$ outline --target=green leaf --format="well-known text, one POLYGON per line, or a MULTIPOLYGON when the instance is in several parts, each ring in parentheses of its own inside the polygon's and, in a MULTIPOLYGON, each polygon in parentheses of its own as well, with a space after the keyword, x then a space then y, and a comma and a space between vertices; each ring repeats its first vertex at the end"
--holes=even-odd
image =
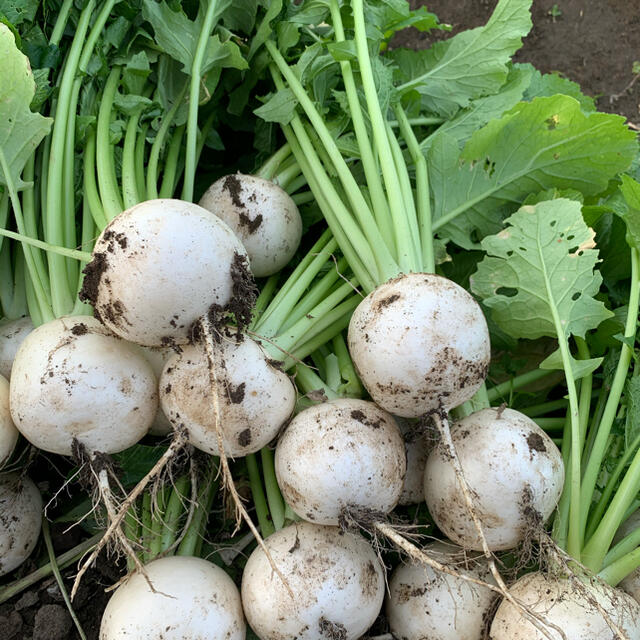
POLYGON ((619 214, 626 224, 627 228, 627 243, 636 249, 640 249, 640 183, 627 175, 621 175, 622 182, 620 189, 628 208, 625 212, 620 211, 619 214))
POLYGON ((123 71, 123 83, 129 93, 141 95, 148 76, 151 70, 147 53, 143 50, 129 57, 123 71))
POLYGON ((579 84, 563 77, 556 72, 543 74, 537 70, 531 64, 518 64, 514 67, 524 70, 526 69, 531 75, 531 82, 524 95, 524 100, 530 101, 537 97, 549 97, 558 94, 568 95, 576 99, 580 103, 582 110, 588 113, 595 112, 596 110, 595 102, 593 98, 582 93, 579 84))
POLYGON ((31 110, 38 111, 50 96, 53 90, 50 83, 49 76, 50 71, 48 68, 32 69, 33 76, 36 86, 36 90, 30 106, 31 110))
POLYGON ((289 49, 297 44, 300 38, 299 25, 289 22, 279 22, 276 27, 278 42, 278 48, 284 55, 289 49))
MULTIPOLYGON (((203 17, 200 12, 193 22, 183 11, 174 11, 163 1, 158 3, 153 0, 143 0, 142 12, 144 18, 150 22, 153 27, 157 44, 173 58, 181 63, 185 73, 190 74, 199 37, 203 24, 203 17)), ((229 40, 222 42, 218 35, 213 35, 208 38, 201 72, 205 73, 213 67, 231 67, 239 69, 247 68, 247 64, 241 54, 238 46, 229 40)), ((218 12, 223 11, 226 5, 218 8, 218 12)))
POLYGON ((530 194, 553 188, 578 190, 587 196, 604 192, 611 179, 629 166, 637 150, 636 135, 625 126, 624 117, 602 113, 584 114, 578 102, 571 97, 560 95, 521 103, 505 114, 474 133, 460 154, 454 139, 445 133, 435 137, 428 155, 430 178, 434 201, 433 212, 435 229, 464 248, 476 247, 479 239, 500 229, 504 218, 530 194))
MULTIPOLYGON (((514 68, 510 72, 506 82, 496 94, 472 100, 467 108, 459 110, 454 117, 448 120, 438 128, 437 134, 445 133, 455 139, 460 148, 476 130, 485 125, 490 121, 499 118, 504 113, 512 108, 522 99, 524 92, 530 81, 530 74, 526 69, 514 68)), ((421 142, 421 148, 426 151, 431 145, 436 133, 421 142)))
POLYGON ((401 92, 416 90, 422 95, 424 105, 428 111, 447 116, 453 115, 459 107, 467 107, 472 99, 496 93, 506 80, 509 70, 507 66, 512 56, 521 46, 523 37, 527 35, 532 26, 530 12, 531 0, 500 0, 486 26, 462 32, 446 41, 437 43, 425 51, 396 50, 389 55, 397 62, 399 79, 405 83, 399 88, 401 92))
POLYGON ((120 472, 118 476, 123 486, 129 487, 137 483, 150 471, 166 450, 166 447, 137 444, 125 450, 112 456, 119 468, 120 472))
POLYGON ((39 0, 0 0, 0 13, 4 14, 9 21, 16 27, 24 22, 33 22, 39 4, 39 0))
POLYGON ((292 119, 295 113, 297 102, 292 90, 287 88, 278 91, 274 94, 260 107, 254 110, 254 114, 268 122, 277 122, 281 124, 288 124, 292 119))
POLYGON ((357 52, 355 42, 354 40, 345 40, 338 42, 332 42, 327 45, 327 49, 335 61, 351 61, 357 59, 357 52))
MULTIPOLYGON (((602 363, 604 359, 603 357, 578 360, 570 356, 571 367, 574 379, 577 380, 582 378, 596 370, 602 363)), ((557 349, 540 363, 539 368, 547 370, 564 370, 561 352, 557 349)))
POLYGON ((255 54, 262 46, 272 33, 272 29, 271 22, 280 14, 283 5, 282 0, 266 0, 266 12, 261 22, 251 43, 248 55, 248 59, 251 60, 255 54))
MULTIPOLYGON (((24 188, 25 184, 20 178, 24 165, 51 128, 52 120, 30 110, 30 106, 35 94, 36 86, 27 57, 17 49, 13 34, 9 28, 0 23, 0 58, 2 62, 2 80, 0 84, 0 153, 3 157, 11 178, 16 188, 24 188)), ((7 177, 0 166, 0 184, 7 185, 7 177)))
POLYGON ((484 305, 490 309, 493 320, 511 337, 534 339, 544 336, 557 337, 582 336, 612 315, 601 302, 594 299, 599 290, 603 277, 594 269, 599 257, 593 241, 594 233, 583 221, 580 203, 564 199, 556 199, 521 208, 506 221, 507 225, 499 234, 483 239, 482 246, 489 255, 478 265, 478 271, 471 278, 471 290, 482 298, 484 305), (564 336, 557 336, 554 316, 557 312, 564 336))
POLYGON ((224 12, 221 19, 225 26, 232 31, 241 31, 247 34, 252 32, 255 24, 257 11, 257 0, 234 0, 224 12))

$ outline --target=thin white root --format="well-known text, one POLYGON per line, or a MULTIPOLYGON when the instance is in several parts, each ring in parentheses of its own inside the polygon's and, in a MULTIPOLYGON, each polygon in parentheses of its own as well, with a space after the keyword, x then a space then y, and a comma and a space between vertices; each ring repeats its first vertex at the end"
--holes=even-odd
POLYGON ((225 450, 220 422, 219 387, 217 371, 219 366, 217 358, 217 345, 213 338, 214 329, 208 316, 206 314, 201 320, 208 362, 208 366, 214 413, 214 421, 221 469, 223 477, 223 485, 230 493, 236 509, 237 523, 244 520, 261 548, 265 554, 272 569, 281 580, 291 598, 296 599, 288 582, 275 563, 260 534, 245 508, 241 498, 237 492, 233 478, 229 468, 225 450))
MULTIPOLYGON (((130 508, 148 485, 164 468, 179 450, 184 447, 187 442, 187 437, 185 433, 178 431, 168 448, 152 468, 134 488, 122 503, 117 513, 113 504, 105 503, 109 517, 109 526, 89 557, 84 561, 77 574, 71 591, 71 601, 75 597, 82 577, 97 558, 100 552, 111 539, 116 538, 120 541, 124 538, 137 566, 137 557, 131 548, 126 537, 120 530, 125 517, 130 508)), ((111 494, 110 489, 108 496, 110 501, 111 494)), ((104 498, 102 491, 100 489, 101 497, 104 498)))
POLYGON ((558 632, 563 640, 568 640, 565 632, 559 627, 548 620, 542 615, 531 610, 528 606, 514 598, 497 568, 493 555, 489 548, 475 507, 474 502, 452 439, 449 425, 445 410, 441 412, 435 412, 432 417, 439 434, 441 443, 445 448, 463 495, 467 509, 471 517, 481 542, 484 556, 487 560, 490 571, 497 584, 501 594, 519 611, 549 640, 555 640, 549 632, 548 627, 558 632))

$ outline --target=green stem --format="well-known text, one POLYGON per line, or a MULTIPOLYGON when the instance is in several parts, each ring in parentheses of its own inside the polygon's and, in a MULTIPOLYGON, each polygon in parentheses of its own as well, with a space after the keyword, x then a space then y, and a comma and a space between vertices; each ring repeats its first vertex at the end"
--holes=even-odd
POLYGON ((95 169, 96 135, 95 131, 91 130, 87 135, 86 144, 83 156, 83 177, 84 193, 87 198, 89 209, 96 225, 100 231, 107 225, 107 219, 101 202, 96 180, 95 169))
POLYGON ((158 175, 158 167, 160 155, 166 136, 170 127, 174 120, 178 110, 181 106, 189 84, 185 84, 176 100, 170 109, 165 115, 157 132, 150 153, 146 173, 146 198, 151 199, 158 198, 158 189, 157 185, 158 175))
MULTIPOLYGON (((1 604, 21 593, 25 590, 41 581, 49 576, 53 573, 53 562, 48 563, 37 569, 26 576, 6 585, 0 589, 0 604, 1 604)), ((63 570, 76 562, 95 547, 98 542, 102 539, 104 532, 100 532, 57 557, 56 562, 58 569, 63 570)))
POLYGON ((622 557, 609 565, 598 573, 599 577, 610 585, 615 586, 632 572, 640 566, 640 546, 638 548, 622 557))
POLYGON ((270 513, 272 522, 276 531, 280 530, 284 527, 285 519, 285 503, 276 480, 275 467, 273 451, 267 446, 261 450, 261 459, 265 486, 270 513))
POLYGON ((70 13, 73 7, 74 0, 65 0, 58 11, 57 17, 49 41, 50 44, 58 46, 66 28, 70 13))
POLYGON ((352 5, 354 24, 354 34, 361 79, 369 114, 375 145, 377 149, 391 214, 398 252, 398 261, 401 271, 421 272, 422 268, 421 256, 416 255, 411 249, 413 243, 408 211, 404 207, 399 177, 393 162, 393 156, 389 140, 386 134, 386 123, 380 107, 370 58, 365 24, 363 0, 353 0, 352 5))
POLYGON ((416 177, 416 189, 417 211, 422 258, 426 272, 435 273, 435 256, 433 246, 432 217, 431 210, 428 171, 426 159, 421 150, 408 118, 399 103, 395 109, 399 124, 401 133, 406 142, 415 167, 416 177))
POLYGON ((145 107, 141 106, 129 117, 125 134, 124 141, 122 161, 122 193, 124 208, 128 209, 141 201, 138 191, 138 187, 135 168, 136 160, 135 153, 139 120, 145 107))
POLYGON ((162 552, 162 534, 166 525, 166 512, 168 500, 168 487, 162 486, 156 493, 155 500, 156 506, 152 513, 151 534, 149 549, 151 559, 155 558, 162 552))
POLYGON ((111 70, 105 85, 98 114, 96 137, 96 163, 98 183, 100 195, 106 217, 110 221, 123 211, 123 207, 115 169, 113 145, 110 140, 110 127, 114 101, 120 78, 121 68, 117 66, 111 70))
POLYGON ((190 483, 188 475, 184 475, 177 479, 177 480, 169 498, 164 520, 164 527, 162 531, 161 538, 160 551, 163 553, 174 543, 178 536, 178 529, 180 521, 185 509, 184 507, 185 501, 188 497, 188 492, 190 483))
POLYGON ((174 130, 165 162, 162 178, 162 182, 159 194, 160 198, 171 198, 173 197, 178 171, 178 162, 182 146, 182 142, 185 130, 185 125, 181 125, 174 130))
MULTIPOLYGON (((133 549, 136 549, 140 543, 140 528, 137 516, 137 511, 135 503, 131 504, 125 515, 124 524, 124 532, 133 549)), ((136 566, 135 559, 127 555, 126 559, 128 573, 134 570, 136 566)))
POLYGON ((606 555, 603 564, 605 567, 616 561, 640 545, 640 526, 629 533, 624 537, 613 547, 609 551, 606 555))
POLYGON ((152 511, 152 499, 151 495, 148 491, 143 494, 142 504, 141 525, 142 563, 147 564, 152 558, 151 550, 152 534, 153 536, 152 525, 153 518, 152 511))
POLYGON ((57 246, 30 237, 23 234, 10 231, 6 229, 0 229, 0 235, 19 241, 27 245, 42 249, 48 252, 86 262, 91 261, 91 253, 77 250, 69 249, 65 247, 57 246))
POLYGON ((196 149, 198 133, 197 121, 203 61, 206 53, 208 40, 216 20, 217 0, 208 0, 207 7, 194 54, 191 69, 188 111, 185 168, 182 196, 182 200, 192 201, 194 188, 196 165, 196 149))
POLYGON ((505 397, 510 396, 513 392, 521 389, 556 372, 551 370, 535 369, 534 370, 521 374, 502 383, 496 385, 488 390, 487 394, 490 402, 494 402, 505 399, 505 397))
POLYGON ((259 526, 262 537, 266 538, 275 532, 275 528, 270 518, 262 481, 255 454, 249 454, 245 458, 249 475, 249 479, 253 502, 255 508, 259 526))
MULTIPOLYGON (((602 417, 597 428, 597 432, 584 474, 580 499, 582 506, 581 526, 586 527, 588 511, 592 501, 597 480, 604 457, 609 436, 615 418, 627 375, 632 355, 632 350, 627 344, 623 344, 611 387, 602 417)), ((631 286, 628 310, 624 334, 626 338, 633 338, 636 334, 637 321, 640 302, 640 274, 639 255, 637 249, 631 249, 631 286)))
POLYGON ((266 180, 272 180, 281 166, 291 155, 291 147, 287 142, 271 156, 267 160, 253 175, 260 177, 266 180))
POLYGON ((141 202, 148 199, 146 187, 145 172, 145 165, 146 134, 149 127, 149 123, 142 124, 142 126, 137 136, 135 148, 135 176, 138 196, 141 202))

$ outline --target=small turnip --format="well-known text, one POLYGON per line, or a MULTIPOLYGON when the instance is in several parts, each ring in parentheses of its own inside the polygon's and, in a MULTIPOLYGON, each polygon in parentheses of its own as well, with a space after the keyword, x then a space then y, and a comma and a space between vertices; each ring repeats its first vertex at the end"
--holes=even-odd
POLYGON ((338 524, 345 511, 385 514, 391 511, 398 502, 403 486, 406 464, 404 445, 400 431, 393 417, 372 403, 362 400, 345 398, 315 405, 299 413, 291 422, 279 440, 276 448, 275 465, 278 484, 286 501, 298 515, 307 520, 323 524, 338 524))
MULTIPOLYGON (((482 640, 486 618, 496 597, 495 593, 490 589, 451 575, 437 571, 425 565, 414 563, 399 566, 394 571, 389 584, 389 593, 386 605, 386 612, 391 632, 399 640, 482 640)), ((493 584, 490 570, 484 558, 469 556, 461 547, 438 541, 425 546, 424 551, 438 562, 449 566, 459 573, 493 584)))
POLYGON ((0 474, 0 577, 12 571, 28 558, 36 545, 40 532, 42 521, 42 500, 38 488, 28 477, 19 475, 15 473, 0 474))
POLYGON ((330 638, 345 640, 359 639, 375 620, 382 606, 384 595, 384 575, 377 556, 370 544, 361 537, 342 531, 338 528, 299 522, 278 531, 267 538, 265 544, 275 564, 286 579, 294 595, 293 599, 278 575, 274 572, 264 551, 258 546, 252 553, 244 569, 241 591, 243 605, 248 623, 261 640, 280 640, 296 638, 300 640, 326 640, 330 638))
MULTIPOLYGON (((244 456, 259 450, 274 439, 295 408, 296 390, 289 377, 274 364, 260 345, 245 335, 240 342, 234 336, 221 338, 217 365, 219 421, 226 456, 244 456)), ((195 447, 214 455, 219 455, 214 407, 207 354, 204 344, 187 345, 166 362, 160 381, 161 404, 166 415, 175 426, 186 427, 190 441, 195 447)))
POLYGON ((252 300, 242 301, 239 291, 247 286, 248 266, 246 251, 227 225, 207 210, 192 203, 170 199, 144 201, 121 213, 106 226, 95 244, 92 261, 87 265, 81 298, 92 304, 99 319, 113 332, 129 341, 146 346, 167 346, 187 343, 194 323, 212 307, 223 310, 231 304, 251 306, 252 300))
POLYGON ((12 364, 18 349, 21 343, 28 334, 32 331, 34 327, 30 317, 26 316, 15 320, 3 321, 0 325, 0 374, 6 378, 10 379, 12 364))
POLYGON ((375 402, 390 413, 404 417, 418 417, 436 409, 451 409, 470 399, 486 378, 490 355, 489 336, 486 321, 479 306, 468 292, 450 280, 433 274, 411 273, 391 280, 375 289, 357 307, 349 324, 348 339, 350 353, 361 380, 375 402))
POLYGON ((74 440, 85 446, 89 452, 115 453, 132 446, 146 434, 157 410, 157 381, 150 366, 138 348, 112 335, 94 318, 87 316, 62 317, 39 326, 25 338, 16 355, 10 383, 10 400, 11 414, 18 430, 34 445, 43 450, 63 455, 71 455, 74 440))
POLYGON ((9 382, 2 376, 0 376, 0 470, 7 461, 11 455, 14 449, 18 439, 19 433, 14 424, 11 416, 9 402, 9 382))
MULTIPOLYGON (((564 471, 561 454, 551 439, 527 416, 508 408, 489 408, 473 413, 451 426, 451 435, 468 485, 474 498, 475 507, 490 550, 501 550, 513 548, 538 526, 547 520, 555 508, 563 487, 564 471)), ((466 504, 447 451, 440 444, 431 451, 425 468, 424 489, 427 506, 438 527, 453 541, 468 549, 482 550, 482 545, 466 504)))
POLYGON ((239 591, 230 577, 219 567, 201 558, 185 556, 172 556, 155 560, 144 566, 147 576, 155 590, 155 594, 151 589, 147 580, 141 573, 136 573, 117 589, 109 601, 103 615, 100 630, 100 640, 245 640, 246 629, 239 591))
MULTIPOLYGON (((572 580, 562 577, 547 576, 539 571, 525 575, 508 589, 512 596, 564 632, 565 639, 559 631, 547 625, 546 629, 549 636, 555 640, 612 640, 619 637, 612 629, 603 615, 601 609, 626 633, 629 640, 637 640, 640 636, 640 605, 626 593, 595 580, 581 580, 577 577, 572 580)), ((528 620, 508 600, 503 600, 498 608, 491 626, 490 635, 491 640, 549 640, 546 636, 528 620)))
POLYGON ((248 254, 252 272, 255 277, 264 277, 276 273, 290 261, 299 245, 302 233, 302 221, 296 205, 289 195, 275 183, 255 176, 240 174, 224 176, 211 185, 202 197, 199 204, 223 220, 242 242, 248 254))

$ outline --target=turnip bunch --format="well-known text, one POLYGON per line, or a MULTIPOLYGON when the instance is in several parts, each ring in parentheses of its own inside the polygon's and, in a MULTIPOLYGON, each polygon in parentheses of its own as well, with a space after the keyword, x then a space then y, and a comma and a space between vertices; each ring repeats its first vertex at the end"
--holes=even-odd
MULTIPOLYGON (((430 416, 440 435, 439 455, 452 465, 481 548, 490 559, 480 501, 476 502, 449 431, 447 413, 454 408, 461 417, 490 404, 483 383, 489 361, 488 330, 482 313, 469 293, 432 272, 447 269, 444 247, 479 248, 482 239, 500 231, 506 217, 533 192, 550 190, 538 199, 553 199, 556 190, 575 188, 589 198, 605 191, 609 180, 628 167, 636 148, 633 136, 618 117, 595 113, 568 96, 552 96, 528 86, 527 69, 511 70, 507 63, 530 28, 529 1, 501 0, 487 26, 437 45, 432 53, 384 52, 395 25, 419 24, 426 30, 438 25, 430 16, 412 14, 406 7, 358 0, 345 4, 334 1, 311 15, 305 2, 279 21, 277 30, 306 23, 297 45, 261 33, 258 42, 269 54, 275 93, 256 113, 279 124, 333 234, 367 297, 354 313, 349 329, 349 347, 353 363, 370 396, 386 410, 407 417, 430 416), (524 89, 493 112, 481 97, 516 76, 524 89), (585 160, 585 145, 598 158, 585 160), (452 118, 438 130, 439 117, 452 118)), ((559 350, 546 366, 564 366, 572 409, 565 439, 574 448, 570 458, 564 447, 573 522, 578 521, 580 486, 580 435, 573 359, 567 346, 569 335, 583 336, 608 316, 603 304, 592 299, 599 281, 586 286, 593 267, 588 240, 580 229, 566 228, 556 220, 545 238, 560 234, 557 247, 543 244, 536 255, 547 288, 538 286, 538 262, 534 266, 539 303, 510 301, 516 281, 502 273, 486 282, 487 294, 474 285, 474 291, 492 307, 489 288, 515 323, 543 305, 550 335, 558 340, 559 350), (547 264, 556 264, 552 249, 573 255, 559 273, 549 274, 547 264), (572 326, 571 303, 586 316, 572 326)), ((560 475, 552 479, 548 505, 531 509, 540 524, 552 514, 562 481, 561 464, 550 440, 543 443, 560 475)), ((498 236, 507 243, 506 263, 530 250, 528 243, 511 238, 511 226, 498 236)), ((575 559, 585 559, 572 539, 567 549, 575 559)), ((493 574, 509 602, 514 602, 493 566, 493 574)), ((542 464, 542 451, 531 450, 531 461, 542 464)), ((516 389, 534 376, 524 376, 513 383, 516 389)), ((619 516, 632 505, 627 500, 619 506, 619 516)), ((595 438, 596 450, 607 440, 605 435, 595 438)), ((276 13, 265 17, 264 28, 270 27, 276 13)), ((590 400, 590 388, 585 384, 580 393, 590 400)), ((542 434, 530 430, 535 445, 542 434)), ((536 219, 543 218, 544 202, 536 219)))

